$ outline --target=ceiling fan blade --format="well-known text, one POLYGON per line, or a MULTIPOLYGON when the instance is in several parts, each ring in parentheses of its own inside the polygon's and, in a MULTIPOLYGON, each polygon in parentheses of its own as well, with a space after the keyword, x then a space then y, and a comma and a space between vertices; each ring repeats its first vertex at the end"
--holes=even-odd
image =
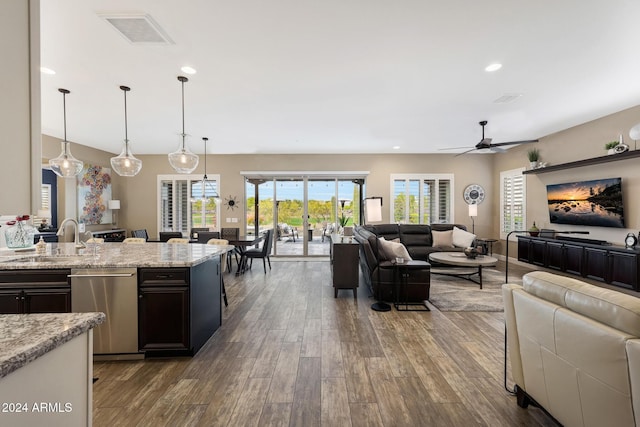
POLYGON ((495 147, 497 146, 493 145, 489 148, 489 151, 496 153, 504 153, 506 150, 500 147, 495 147))
POLYGON ((528 143, 533 143, 538 142, 537 138, 536 140, 527 140, 517 141, 505 142, 501 143, 491 144, 491 147, 503 146, 510 145, 514 145, 528 143))
POLYGON ((472 148, 461 153, 456 154, 455 157, 458 157, 459 156, 470 152, 476 150, 475 146, 474 148, 472 148))
POLYGON ((465 149, 472 149, 476 147, 472 147, 468 146, 466 147, 455 147, 439 148, 438 151, 454 150, 465 149))

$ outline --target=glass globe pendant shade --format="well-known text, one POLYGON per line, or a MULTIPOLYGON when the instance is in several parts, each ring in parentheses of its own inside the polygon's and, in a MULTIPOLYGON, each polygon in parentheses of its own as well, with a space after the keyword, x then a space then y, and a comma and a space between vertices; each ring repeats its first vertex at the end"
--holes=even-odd
POLYGON ((170 165, 179 173, 189 174, 195 170, 199 162, 199 157, 188 149, 186 146, 186 134, 181 135, 182 140, 178 149, 168 155, 170 165))
POLYGON ((70 142, 66 141, 62 141, 62 151, 59 156, 49 161, 49 164, 53 172, 57 175, 64 178, 71 178, 80 174, 83 168, 83 162, 75 158, 71 153, 69 147, 70 142))
POLYGON ((187 174, 192 173, 198 165, 199 157, 188 149, 186 146, 186 140, 187 134, 185 133, 184 106, 184 84, 189 79, 183 76, 178 76, 177 79, 181 82, 182 98, 182 133, 180 134, 181 140, 178 150, 169 154, 168 155, 169 162, 176 172, 187 174))
POLYGON ((142 167, 142 161, 138 159, 131 153, 129 143, 128 136, 127 113, 127 101, 126 96, 127 92, 131 90, 128 86, 120 86, 120 88, 123 92, 124 98, 125 136, 123 149, 119 155, 110 159, 111 166, 118 175, 128 177, 136 176, 140 171, 142 167))
POLYGON ((125 139, 122 151, 117 157, 113 157, 109 160, 114 171, 120 176, 131 177, 137 175, 142 168, 142 161, 133 155, 130 150, 129 141, 125 139))
POLYGON ((61 142, 62 146, 61 154, 57 157, 49 161, 49 164, 53 172, 57 175, 64 178, 71 178, 76 176, 82 172, 83 168, 83 162, 77 159, 71 154, 70 147, 70 143, 67 139, 66 126, 66 95, 70 93, 68 89, 59 88, 58 91, 63 94, 63 106, 64 128, 64 140, 61 142))

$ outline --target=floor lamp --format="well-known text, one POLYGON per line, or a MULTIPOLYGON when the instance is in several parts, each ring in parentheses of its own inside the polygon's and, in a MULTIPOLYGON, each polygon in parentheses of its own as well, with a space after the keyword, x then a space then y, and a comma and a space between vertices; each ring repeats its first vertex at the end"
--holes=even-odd
POLYGON ((474 217, 478 217, 478 208, 477 204, 473 203, 468 205, 468 214, 472 221, 472 233, 475 234, 475 228, 474 217))
MULTIPOLYGON (((380 222, 382 221, 382 197, 365 198, 365 223, 380 222)), ((371 310, 385 312, 391 310, 391 306, 385 302, 379 301, 371 305, 371 310)), ((376 237, 376 257, 378 257, 379 249, 378 244, 378 240, 376 237)), ((380 280, 379 276, 380 272, 380 267, 378 267, 378 281, 380 280)))

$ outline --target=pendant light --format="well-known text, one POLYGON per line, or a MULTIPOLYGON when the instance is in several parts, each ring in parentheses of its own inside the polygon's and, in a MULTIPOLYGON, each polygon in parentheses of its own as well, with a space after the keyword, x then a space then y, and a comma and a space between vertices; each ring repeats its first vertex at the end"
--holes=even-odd
POLYGON ((66 95, 70 93, 68 89, 59 88, 58 91, 63 94, 64 133, 64 139, 62 142, 62 150, 59 156, 49 161, 49 165, 55 174, 61 177, 68 178, 74 177, 81 173, 83 166, 83 162, 77 159, 71 154, 70 147, 70 143, 67 139, 66 132, 66 95))
POLYGON ((110 162, 112 167, 117 174, 121 176, 131 177, 137 175, 140 171, 142 167, 142 161, 138 159, 131 153, 129 144, 127 128, 127 106, 126 95, 130 88, 126 86, 120 86, 120 88, 124 93, 125 130, 125 136, 123 149, 119 156, 111 158, 110 162))
POLYGON ((188 81, 188 78, 181 76, 176 77, 182 83, 182 125, 181 142, 177 151, 168 154, 169 162, 174 169, 179 173, 183 173, 187 174, 193 172, 197 167, 199 160, 198 156, 189 150, 186 146, 186 136, 184 126, 184 83, 188 81))
POLYGON ((202 192, 199 199, 204 201, 211 197, 212 198, 220 198, 215 188, 212 189, 213 193, 207 197, 206 189, 207 185, 212 186, 212 185, 208 179, 207 172, 207 144, 208 138, 203 136, 204 146, 205 146, 204 153, 204 173, 203 178, 201 182, 202 192))

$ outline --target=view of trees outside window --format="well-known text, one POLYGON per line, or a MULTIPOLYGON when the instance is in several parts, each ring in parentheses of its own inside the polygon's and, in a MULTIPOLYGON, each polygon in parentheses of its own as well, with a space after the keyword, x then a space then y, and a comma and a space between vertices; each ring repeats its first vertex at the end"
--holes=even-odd
POLYGON ((429 176, 424 175, 411 177, 395 177, 392 181, 393 219, 396 223, 419 224, 425 224, 450 222, 451 214, 451 184, 452 180, 448 175, 436 176, 429 176))
MULTIPOLYGON (((344 223, 349 226, 360 223, 359 186, 348 180, 322 179, 309 179, 307 183, 309 225, 312 230, 321 230, 328 226, 333 227, 336 232, 340 223, 340 218, 344 217, 344 223), (342 208, 341 200, 345 201, 342 208)), ((304 206, 302 186, 305 184, 303 180, 272 180, 259 184, 259 229, 265 229, 272 228, 274 223, 274 186, 277 200, 278 223, 288 225, 302 231, 304 206)), ((247 197, 246 202, 247 228, 248 232, 252 232, 255 222, 255 185, 247 181, 246 188, 247 197)))

